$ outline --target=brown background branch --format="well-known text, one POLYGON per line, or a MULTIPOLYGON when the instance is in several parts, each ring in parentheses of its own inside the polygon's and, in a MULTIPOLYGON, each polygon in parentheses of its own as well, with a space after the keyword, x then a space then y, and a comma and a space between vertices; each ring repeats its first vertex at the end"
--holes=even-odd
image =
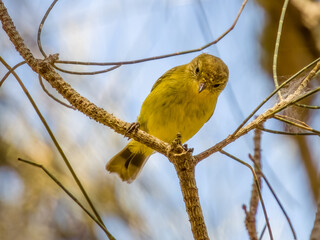
MULTIPOLYGON (((258 240, 258 237, 256 225, 256 215, 258 207, 259 200, 259 196, 258 191, 257 191, 255 182, 253 182, 252 185, 251 195, 249 207, 249 211, 244 204, 245 215, 246 214, 245 220, 245 224, 249 235, 251 240, 258 240)), ((258 180, 260 188, 260 190, 262 189, 261 174, 261 130, 257 128, 254 132, 254 156, 249 155, 249 158, 253 161, 254 165, 254 169, 256 173, 258 180)))

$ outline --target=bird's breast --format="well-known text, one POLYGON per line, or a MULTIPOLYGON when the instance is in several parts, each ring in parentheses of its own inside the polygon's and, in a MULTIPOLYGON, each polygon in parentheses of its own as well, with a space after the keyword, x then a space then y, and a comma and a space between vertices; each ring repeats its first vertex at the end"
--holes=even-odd
POLYGON ((213 94, 208 90, 206 89, 199 93, 198 90, 198 86, 195 82, 186 86, 180 86, 180 88, 170 87, 156 89, 149 94, 142 106, 138 121, 144 130, 166 142, 172 142, 175 138, 178 132, 181 133, 182 139, 182 143, 186 141, 199 131, 202 126, 207 122, 213 113, 217 100, 217 96, 213 94))

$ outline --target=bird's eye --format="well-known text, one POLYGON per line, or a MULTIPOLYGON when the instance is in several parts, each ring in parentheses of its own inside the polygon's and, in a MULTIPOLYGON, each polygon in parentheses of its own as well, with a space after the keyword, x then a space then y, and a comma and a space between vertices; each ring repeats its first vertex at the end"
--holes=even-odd
POLYGON ((200 71, 198 65, 195 70, 195 73, 198 74, 199 72, 200 71))
POLYGON ((214 84, 213 87, 216 88, 220 86, 220 84, 214 84))

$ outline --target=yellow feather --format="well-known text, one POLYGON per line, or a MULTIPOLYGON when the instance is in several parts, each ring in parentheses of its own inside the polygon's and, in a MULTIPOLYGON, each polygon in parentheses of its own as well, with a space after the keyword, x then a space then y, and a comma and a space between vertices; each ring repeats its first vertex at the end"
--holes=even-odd
MULTIPOLYGON (((182 144, 198 132, 203 125, 208 121, 213 114, 219 94, 224 88, 228 79, 228 69, 221 59, 208 54, 201 54, 189 63, 174 68, 165 73, 154 85, 150 93, 145 100, 141 108, 140 114, 137 120, 141 129, 158 138, 169 143, 175 139, 178 132, 182 136, 181 140, 182 144)), ((106 167, 108 171, 118 173, 123 181, 131 182, 135 179, 153 150, 138 142, 132 140, 123 150, 109 161, 106 167)))

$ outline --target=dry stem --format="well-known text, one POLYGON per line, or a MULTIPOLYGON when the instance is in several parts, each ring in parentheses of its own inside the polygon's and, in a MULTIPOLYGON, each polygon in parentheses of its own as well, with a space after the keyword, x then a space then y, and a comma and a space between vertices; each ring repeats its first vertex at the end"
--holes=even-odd
POLYGON ((278 112, 282 111, 284 109, 295 102, 304 92, 306 87, 309 82, 315 75, 319 71, 320 67, 320 60, 302 82, 295 92, 289 95, 285 98, 280 101, 253 120, 245 126, 236 131, 223 140, 212 147, 197 155, 193 157, 195 157, 197 163, 211 155, 216 152, 222 149, 226 146, 240 137, 246 134, 253 129, 257 128, 261 125, 267 120, 272 117, 278 112))
MULTIPOLYGON (((256 186, 255 182, 253 182, 252 186, 250 202, 249 211, 244 210, 246 214, 245 223, 246 227, 251 240, 256 240, 258 239, 256 226, 256 216, 259 200, 259 195, 256 186)), ((261 189, 261 136, 261 132, 260 128, 255 130, 254 139, 254 156, 249 155, 249 156, 254 163, 254 169, 257 175, 257 177, 260 187, 260 191, 261 189)))

